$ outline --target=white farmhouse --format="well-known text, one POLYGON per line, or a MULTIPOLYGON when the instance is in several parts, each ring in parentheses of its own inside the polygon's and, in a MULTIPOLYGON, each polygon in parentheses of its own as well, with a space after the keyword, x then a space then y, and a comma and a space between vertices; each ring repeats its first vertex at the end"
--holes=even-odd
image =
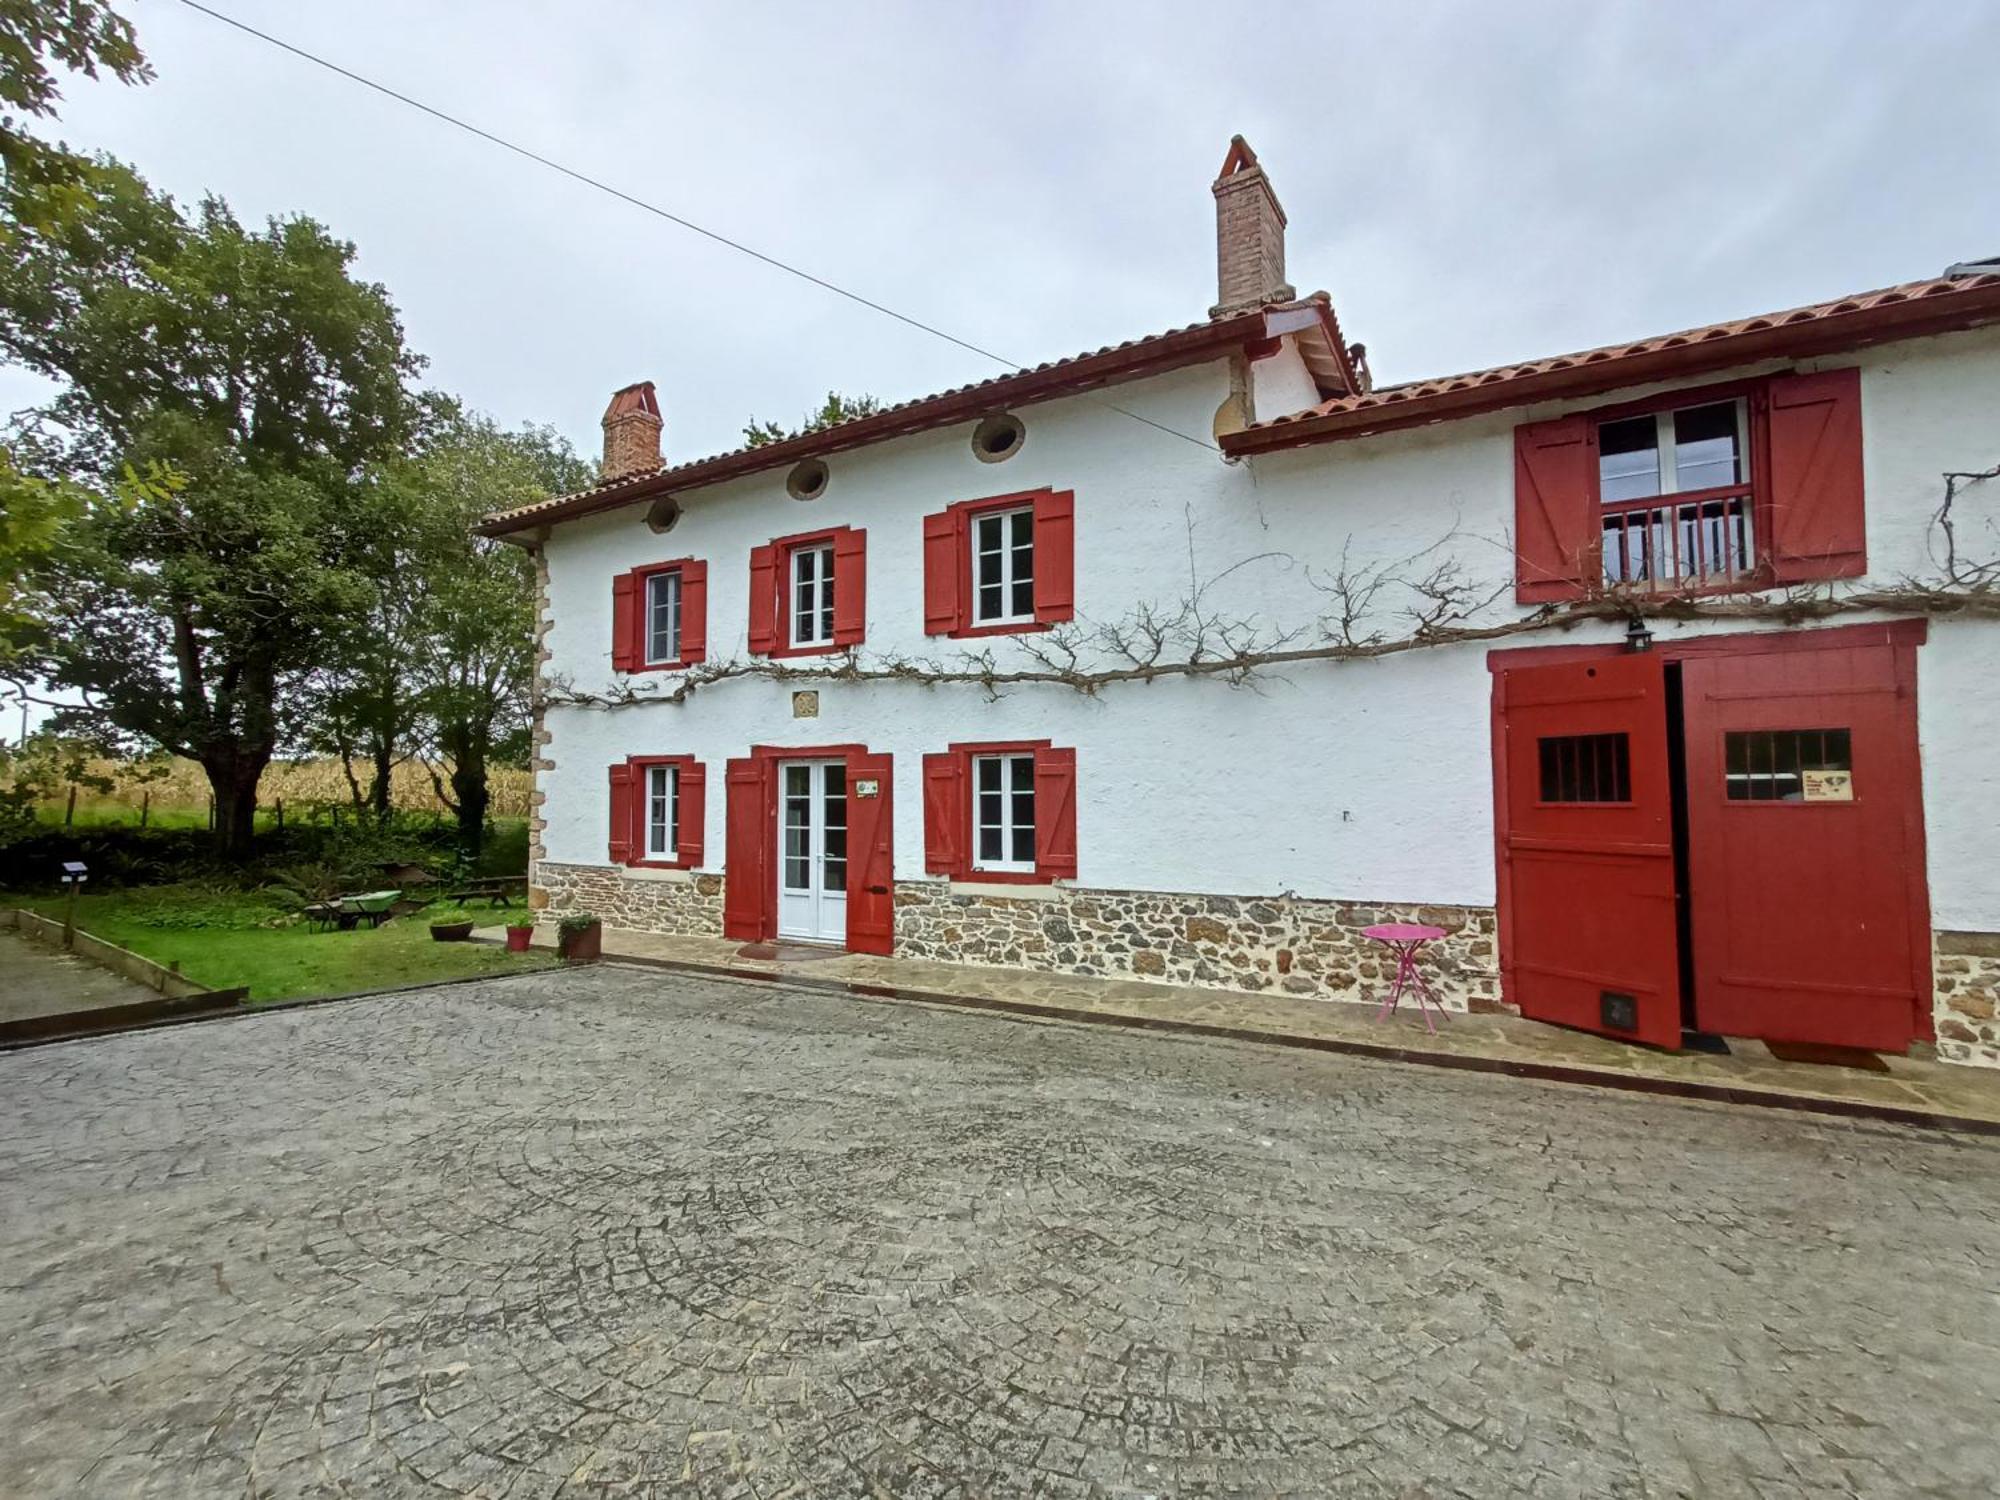
POLYGON ((922 399, 774 445, 663 467, 654 387, 625 388, 606 411, 603 482, 591 490, 490 518, 483 530, 533 548, 543 577, 532 898, 551 913, 588 908, 619 926, 1333 998, 1360 998, 1382 971, 1363 926, 1403 919, 1446 929, 1431 951, 1450 1001, 1675 1047, 1686 1030, 1892 1050, 1934 1038, 1943 1056, 2000 1064, 2000 687, 1992 590, 2000 563, 2000 263, 1967 264, 1929 281, 1628 344, 1381 389, 1326 298, 1285 285, 1284 214, 1254 154, 1238 139, 1216 184, 1220 298, 1205 322, 922 399))

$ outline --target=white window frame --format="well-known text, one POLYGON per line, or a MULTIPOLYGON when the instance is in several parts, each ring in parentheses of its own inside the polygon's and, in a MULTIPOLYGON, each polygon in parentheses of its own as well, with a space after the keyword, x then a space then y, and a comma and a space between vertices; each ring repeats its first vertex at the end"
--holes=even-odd
POLYGON ((683 608, 684 595, 681 573, 677 567, 652 573, 646 576, 643 663, 649 666, 665 665, 679 661, 681 657, 684 625, 683 608), (654 653, 657 609, 656 591, 670 584, 673 596, 668 607, 671 615, 670 638, 672 649, 666 656, 654 653))
POLYGON ((798 546, 791 549, 788 560, 787 639, 793 648, 829 646, 834 642, 834 547, 831 541, 798 546), (812 591, 812 608, 802 615, 802 595, 808 586, 812 591), (801 577, 808 558, 813 559, 811 579, 801 577))
MULTIPOLYGON (((1603 505, 1633 504, 1646 499, 1698 493, 1750 483, 1751 462, 1747 400, 1742 397, 1698 401, 1663 408, 1651 413, 1655 424, 1656 479, 1661 487, 1651 495, 1600 500, 1603 505), (1728 400, 1734 409, 1738 475, 1722 485, 1705 486, 1702 490, 1682 490, 1679 481, 1674 419, 1679 413, 1722 404, 1728 400)), ((1646 414, 1638 413, 1622 418, 1611 418, 1598 424, 1599 429, 1640 419, 1646 414)), ((1600 493, 1602 471, 1600 458, 1600 493)))
POLYGON ((1029 610, 1024 613, 1015 612, 1010 608, 1018 579, 1015 567, 1016 549, 1009 538, 1012 528, 1012 518, 1024 514, 1030 516, 1029 581, 1032 587, 1035 553, 1033 533, 1033 504, 976 512, 970 518, 970 555, 971 623, 975 628, 1033 623, 1036 618, 1031 597, 1029 610), (982 524, 993 520, 1000 524, 1002 543, 1000 548, 1002 613, 989 615, 981 613, 981 556, 980 535, 982 524))
MULTIPOLYGON (((995 826, 1000 830, 1002 851, 1011 851, 1022 825, 1014 820, 1015 767, 1025 766, 1026 791, 1035 793, 1034 765, 1035 757, 1031 750, 972 755, 970 769, 971 867, 976 871, 995 873, 1034 873, 1038 866, 1032 856, 1025 861, 1008 858, 994 860, 980 858, 982 828, 995 826), (982 824, 981 765, 990 761, 1002 764, 1000 798, 1001 821, 997 824, 982 824)), ((1031 852, 1035 845, 1035 830, 1032 822, 1027 825, 1031 852)))
POLYGON ((679 859, 679 766, 671 764, 654 764, 646 767, 644 841, 644 858, 648 860, 674 861, 679 859), (654 816, 655 805, 665 803, 665 820, 656 820, 654 816), (665 835, 664 848, 655 843, 655 833, 663 827, 665 835))

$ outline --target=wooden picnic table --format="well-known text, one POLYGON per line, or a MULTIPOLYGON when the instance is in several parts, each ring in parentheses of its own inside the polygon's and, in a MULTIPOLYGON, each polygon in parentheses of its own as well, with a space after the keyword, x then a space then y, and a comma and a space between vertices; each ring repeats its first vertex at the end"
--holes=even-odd
POLYGON ((459 889, 447 893, 447 900, 463 904, 484 900, 494 908, 511 906, 514 892, 519 890, 525 900, 527 881, 525 876, 511 877, 485 878, 464 882, 459 889))

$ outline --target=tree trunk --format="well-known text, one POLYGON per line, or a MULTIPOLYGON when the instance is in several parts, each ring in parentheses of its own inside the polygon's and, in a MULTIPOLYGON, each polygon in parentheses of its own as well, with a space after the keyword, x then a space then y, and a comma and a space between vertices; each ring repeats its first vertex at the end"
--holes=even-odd
POLYGON ((490 801, 486 766, 483 753, 475 750, 462 753, 455 759, 451 779, 454 794, 459 841, 468 854, 476 856, 483 847, 484 826, 490 801))
POLYGON ((387 737, 378 735, 374 739, 372 748, 373 772, 370 790, 370 804, 378 825, 386 825, 390 820, 392 795, 393 746, 387 737))
POLYGON ((268 754, 242 753, 225 753, 203 760, 214 799, 215 837, 217 850, 224 858, 236 863, 247 862, 253 852, 254 828, 258 785, 269 758, 268 754))

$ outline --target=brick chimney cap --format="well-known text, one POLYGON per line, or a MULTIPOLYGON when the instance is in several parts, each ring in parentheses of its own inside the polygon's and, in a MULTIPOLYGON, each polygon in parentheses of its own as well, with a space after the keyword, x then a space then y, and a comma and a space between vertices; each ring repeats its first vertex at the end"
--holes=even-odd
POLYGON ((605 412, 603 420, 608 423, 618 418, 635 414, 642 414, 657 419, 661 417, 654 381, 642 381, 624 387, 615 392, 605 412))
POLYGON ((1241 134, 1232 135, 1228 153, 1218 175, 1218 182, 1242 171, 1255 169, 1260 165, 1256 154, 1241 134))

